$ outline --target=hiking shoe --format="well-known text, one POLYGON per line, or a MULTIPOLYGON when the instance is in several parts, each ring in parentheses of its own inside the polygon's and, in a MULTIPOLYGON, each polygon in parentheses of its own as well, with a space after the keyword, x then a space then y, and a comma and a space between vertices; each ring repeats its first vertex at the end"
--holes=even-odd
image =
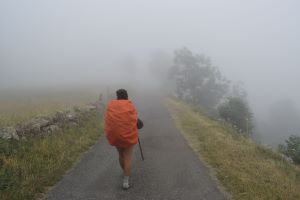
POLYGON ((130 186, 129 183, 129 177, 127 176, 126 175, 123 179, 123 189, 127 190, 127 188, 128 190, 130 186))

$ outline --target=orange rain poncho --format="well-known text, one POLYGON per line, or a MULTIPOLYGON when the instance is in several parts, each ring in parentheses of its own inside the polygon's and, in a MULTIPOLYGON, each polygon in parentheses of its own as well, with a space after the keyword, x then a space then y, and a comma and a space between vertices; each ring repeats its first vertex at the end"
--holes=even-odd
POLYGON ((128 100, 112 100, 108 105, 106 112, 105 119, 105 126, 104 128, 106 136, 110 144, 113 146, 124 148, 128 147, 137 143, 138 141, 137 117, 137 112, 132 102, 128 100))

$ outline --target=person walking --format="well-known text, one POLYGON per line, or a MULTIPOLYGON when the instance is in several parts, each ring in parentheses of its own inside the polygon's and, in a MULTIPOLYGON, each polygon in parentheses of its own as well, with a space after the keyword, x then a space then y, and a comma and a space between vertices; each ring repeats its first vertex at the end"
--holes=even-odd
POLYGON ((119 164, 123 171, 123 189, 127 189, 130 187, 129 183, 129 179, 131 171, 134 145, 138 143, 138 129, 137 127, 138 115, 134 105, 128 98, 128 92, 124 89, 120 89, 116 91, 117 99, 110 101, 107 107, 105 115, 105 125, 104 130, 107 138, 110 145, 115 146, 118 152, 119 156, 119 164))

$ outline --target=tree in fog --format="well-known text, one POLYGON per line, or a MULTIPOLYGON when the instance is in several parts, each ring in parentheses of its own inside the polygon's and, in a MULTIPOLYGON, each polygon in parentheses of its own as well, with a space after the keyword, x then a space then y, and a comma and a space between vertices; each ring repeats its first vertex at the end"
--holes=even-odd
POLYGON ((199 106, 209 111, 214 110, 216 106, 224 96, 226 93, 229 85, 229 81, 224 78, 221 74, 217 67, 212 66, 210 59, 204 55, 200 55, 194 54, 187 48, 182 48, 175 51, 174 63, 170 71, 170 76, 175 80, 176 88, 176 93, 178 97, 184 100, 199 106))
POLYGON ((279 145, 279 151, 285 155, 289 157, 293 160, 294 163, 299 164, 300 164, 300 137, 295 135, 291 135, 285 142, 285 144, 283 144, 279 145))
POLYGON ((241 98, 246 100, 247 96, 247 93, 245 89, 244 90, 244 86, 243 82, 239 81, 237 82, 232 84, 230 88, 230 92, 229 92, 228 96, 232 96, 241 98))
POLYGON ((252 133, 253 125, 253 114, 252 114, 248 105, 246 101, 240 97, 230 97, 218 107, 219 114, 221 118, 233 125, 240 131, 248 134, 252 133))

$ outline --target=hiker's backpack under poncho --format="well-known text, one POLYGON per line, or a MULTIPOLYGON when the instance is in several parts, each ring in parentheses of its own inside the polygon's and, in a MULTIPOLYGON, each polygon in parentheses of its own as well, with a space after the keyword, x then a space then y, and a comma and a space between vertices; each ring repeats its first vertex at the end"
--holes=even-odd
POLYGON ((135 108, 131 101, 127 100, 113 100, 108 104, 105 116, 105 126, 104 128, 106 136, 110 144, 114 146, 119 147, 125 148, 137 143, 138 141, 137 117, 137 113, 135 108))

